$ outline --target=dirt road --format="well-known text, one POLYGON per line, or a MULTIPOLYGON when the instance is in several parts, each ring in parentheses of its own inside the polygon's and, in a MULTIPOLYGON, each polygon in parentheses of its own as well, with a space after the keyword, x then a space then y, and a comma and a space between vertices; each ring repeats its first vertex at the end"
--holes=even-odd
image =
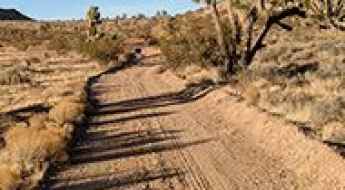
POLYGON ((93 98, 97 99, 97 110, 91 113, 89 125, 85 139, 80 145, 74 147, 71 162, 58 169, 49 177, 46 189, 57 190, 141 189, 168 190, 226 190, 241 189, 245 190, 292 189, 345 189, 345 163, 343 159, 326 146, 318 142, 307 138, 294 127, 268 115, 248 106, 230 93, 230 87, 214 87, 204 84, 186 87, 184 83, 169 72, 159 73, 157 67, 145 66, 136 66, 118 72, 105 74, 92 86, 93 98))

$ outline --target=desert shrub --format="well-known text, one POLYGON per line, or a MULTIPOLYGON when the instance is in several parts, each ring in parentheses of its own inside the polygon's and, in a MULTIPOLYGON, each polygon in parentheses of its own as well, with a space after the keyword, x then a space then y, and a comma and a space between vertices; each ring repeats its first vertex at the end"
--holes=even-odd
POLYGON ((41 62, 40 58, 36 57, 32 57, 28 59, 27 62, 31 64, 31 63, 35 64, 36 63, 40 63, 41 62))
POLYGON ((2 71, 0 71, 0 85, 11 85, 30 82, 30 73, 28 70, 28 68, 21 66, 14 66, 10 68, 2 71))
POLYGON ((115 39, 110 36, 104 36, 99 39, 86 41, 88 40, 82 40, 78 43, 76 48, 78 52, 82 53, 84 55, 88 56, 93 59, 95 59, 101 63, 107 63, 112 60, 115 60, 118 54, 122 52, 122 48, 121 44, 122 40, 121 38, 115 38, 115 39))
POLYGON ((182 17, 174 20, 170 20, 163 29, 165 30, 163 34, 160 38, 160 45, 162 52, 167 59, 168 66, 174 69, 194 64, 204 67, 207 66, 215 66, 219 64, 223 58, 223 56, 219 50, 214 30, 210 27, 211 23, 210 18, 207 17, 191 16, 187 18, 182 17))
POLYGON ((317 101, 313 108, 312 116, 312 120, 316 125, 321 126, 325 125, 331 122, 337 122, 344 123, 345 121, 345 98, 343 97, 334 97, 330 99, 326 99, 318 101, 317 101))
POLYGON ((64 37, 57 37, 59 38, 54 38, 48 41, 50 42, 47 44, 47 48, 50 50, 67 50, 71 49, 70 45, 69 44, 68 39, 67 39, 64 37))
POLYGON ((81 42, 86 40, 86 36, 82 35, 82 34, 64 31, 58 31, 60 32, 56 32, 48 38, 47 48, 50 50, 65 51, 77 50, 78 46, 81 42))
MULTIPOLYGON (((121 43, 126 36, 124 32, 117 32, 101 33, 95 37, 95 39, 90 40, 85 33, 83 33, 78 30, 71 30, 68 25, 49 24, 49 25, 44 24, 37 28, 33 27, 29 29, 24 29, 12 27, 6 27, 0 28, 0 41, 24 51, 30 47, 41 45, 46 46, 48 50, 55 50, 59 52, 64 52, 75 51, 83 54, 97 60, 101 63, 107 63, 111 60, 116 58, 122 48, 121 43)), ((141 32, 147 36, 150 28, 145 25, 146 29, 141 32)), ((137 30, 133 25, 133 31, 137 30)))
POLYGON ((14 125, 17 121, 18 120, 14 117, 9 115, 1 114, 0 115, 0 129, 3 128, 1 129, 7 128, 14 125))
POLYGON ((0 30, 0 41, 5 42, 21 50, 25 51, 28 47, 32 46, 36 46, 41 44, 46 40, 50 39, 52 34, 47 32, 39 32, 38 30, 34 29, 22 29, 7 27, 1 27, 0 30))

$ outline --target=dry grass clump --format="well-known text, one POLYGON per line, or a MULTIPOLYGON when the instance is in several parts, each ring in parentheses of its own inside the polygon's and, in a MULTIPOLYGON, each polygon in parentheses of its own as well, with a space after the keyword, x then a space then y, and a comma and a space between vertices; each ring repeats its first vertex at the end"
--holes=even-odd
POLYGON ((0 85, 13 85, 22 83, 26 83, 30 82, 30 73, 26 67, 18 66, 12 66, 14 67, 0 71, 0 85))
POLYGON ((33 115, 32 117, 28 119, 28 126, 24 127, 17 126, 9 128, 4 135, 5 146, 0 153, 0 188, 1 190, 24 189, 35 189, 39 184, 51 162, 62 161, 66 161, 68 157, 66 150, 73 137, 74 137, 77 123, 80 122, 85 110, 86 100, 84 93, 79 94, 81 95, 67 97, 62 100, 47 113, 33 115), (6 163, 6 168, 1 165, 6 163))
POLYGON ((28 119, 28 123, 30 127, 36 127, 43 128, 46 124, 47 119, 48 121, 48 115, 45 113, 40 113, 42 114, 38 114, 34 115, 28 119))
MULTIPOLYGON (((243 95, 247 100, 268 111, 283 116, 289 120, 300 123, 306 123, 322 140, 325 132, 329 135, 330 131, 334 132, 339 131, 339 125, 345 129, 345 101, 343 97, 345 93, 345 51, 344 44, 340 41, 345 35, 339 33, 335 34, 312 27, 306 28, 302 25, 297 27, 295 31, 287 37, 278 31, 273 32, 271 37, 277 40, 267 40, 268 45, 257 57, 254 64, 248 70, 243 72, 238 75, 238 80, 241 84, 243 95), (311 30, 307 34, 305 30, 311 30), (336 131, 334 125, 336 123, 336 131)), ((338 133, 337 138, 339 140, 339 134, 344 141, 345 139, 345 133, 338 133)))
POLYGON ((19 186, 21 182, 21 178, 19 174, 17 172, 15 168, 11 168, 7 165, 9 164, 0 164, 0 189, 3 190, 13 190, 18 189, 19 186))
POLYGON ((16 118, 13 117, 8 115, 0 114, 0 129, 7 128, 14 125, 17 121, 16 118))
POLYGON ((247 87, 243 93, 244 97, 247 101, 248 104, 251 105, 257 105, 259 101, 260 97, 260 93, 258 89, 253 85, 251 85, 247 87))
POLYGON ((10 166, 18 166, 16 172, 19 173, 22 181, 20 189, 31 189, 37 186, 39 182, 42 178, 48 166, 49 161, 66 160, 66 155, 65 150, 67 143, 66 138, 67 134, 65 129, 61 127, 49 127, 31 126, 26 128, 22 127, 12 127, 6 132, 5 137, 6 146, 1 155, 1 162, 6 163, 10 166))
POLYGON ((345 97, 341 96, 339 97, 332 97, 319 101, 316 102, 313 107, 312 112, 311 118, 318 126, 322 126, 330 123, 333 122, 345 123, 345 97))
POLYGON ((73 99, 67 99, 63 100, 54 107, 49 113, 49 118, 50 120, 55 122, 60 125, 62 125, 66 123, 71 123, 79 116, 84 112, 85 107, 83 103, 81 103, 73 101, 73 99))
POLYGON ((175 74, 179 77, 183 79, 187 82, 187 86, 189 84, 198 84, 202 83, 206 81, 210 82, 210 81, 215 84, 220 82, 223 81, 222 74, 217 68, 212 67, 206 68, 208 67, 201 67, 196 65, 192 65, 184 68, 180 68, 175 70, 175 74))

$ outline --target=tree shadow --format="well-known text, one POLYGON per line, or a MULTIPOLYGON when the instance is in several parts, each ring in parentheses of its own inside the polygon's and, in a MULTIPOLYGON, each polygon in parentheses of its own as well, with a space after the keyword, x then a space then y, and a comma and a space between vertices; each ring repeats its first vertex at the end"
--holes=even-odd
POLYGON ((132 171, 124 172, 124 174, 112 173, 100 176, 95 176, 92 180, 86 179, 80 179, 71 184, 58 185, 54 185, 49 188, 44 188, 47 190, 66 190, 64 189, 73 190, 101 190, 103 189, 127 187, 134 185, 143 184, 147 183, 148 190, 149 188, 149 182, 159 180, 165 181, 165 180, 185 175, 184 172, 174 168, 167 168, 163 170, 154 170, 150 171, 144 168, 137 171, 132 171))
POLYGON ((121 136, 113 137, 117 135, 111 136, 112 137, 108 136, 107 137, 100 140, 97 140, 98 144, 97 145, 93 145, 93 141, 88 141, 88 143, 83 145, 79 146, 76 147, 72 150, 74 154, 85 154, 83 153, 89 154, 90 152, 94 153, 107 151, 109 150, 113 150, 121 148, 126 148, 136 146, 143 146, 147 144, 157 143, 166 141, 171 140, 177 140, 179 137, 173 134, 165 132, 159 131, 151 133, 150 136, 144 135, 149 132, 148 131, 147 129, 146 131, 142 131, 134 132, 125 136, 121 136))
POLYGON ((114 130, 102 131, 96 131, 88 132, 89 135, 87 139, 86 140, 86 144, 91 143, 94 141, 99 141, 110 140, 114 138, 126 138, 134 136, 143 136, 141 135, 150 133, 159 135, 162 134, 176 134, 184 132, 181 130, 166 130, 164 131, 156 129, 151 129, 153 130, 141 130, 131 131, 119 132, 115 134, 106 134, 111 132, 114 130))
MULTIPOLYGON (((178 151, 185 148, 202 144, 207 143, 214 140, 210 138, 192 141, 184 142, 181 136, 184 131, 180 130, 146 129, 148 130, 141 130, 125 132, 118 132, 109 136, 104 134, 103 138, 99 133, 96 138, 75 147, 72 151, 72 156, 69 163, 65 164, 64 167, 58 168, 54 170, 51 176, 67 170, 74 170, 77 168, 91 165, 109 161, 115 162, 121 159, 139 159, 145 155, 150 155, 153 153, 160 153, 168 151, 178 151), (94 144, 95 140, 98 143, 94 144)), ((45 180, 46 187, 44 189, 58 190, 67 189, 83 190, 88 189, 92 190, 108 188, 119 188, 133 185, 137 185, 152 182, 156 180, 164 180, 172 178, 183 178, 184 172, 179 171, 179 168, 172 168, 164 166, 160 166, 150 171, 140 168, 130 171, 120 171, 116 173, 107 173, 94 175, 90 176, 90 172, 77 177, 71 178, 58 177, 45 180)))
POLYGON ((140 138, 135 140, 123 141, 117 144, 103 147, 101 150, 96 150, 96 148, 90 148, 85 150, 84 154, 79 154, 76 156, 72 157, 70 164, 73 165, 79 165, 87 163, 91 163, 100 162, 111 160, 123 159, 142 156, 147 154, 158 153, 169 151, 179 150, 188 147, 202 144, 207 143, 214 140, 210 138, 188 142, 179 141, 177 136, 172 136, 170 137, 152 137, 140 138), (86 150, 93 150, 89 151, 86 150))
POLYGON ((89 114, 94 116, 99 115, 106 115, 117 114, 148 109, 163 107, 178 105, 184 104, 196 101, 199 99, 204 97, 215 89, 213 83, 199 83, 201 84, 196 84, 192 86, 189 86, 182 90, 178 92, 167 93, 155 96, 150 96, 146 97, 127 100, 112 103, 100 104, 96 104, 97 111, 89 114))
POLYGON ((28 112, 32 113, 33 112, 35 113, 48 112, 50 108, 44 104, 42 102, 41 104, 37 104, 24 107, 18 108, 14 110, 8 111, 10 112, 2 113, 5 114, 10 115, 14 115, 24 113, 28 113, 28 112))
POLYGON ((112 74, 132 66, 130 65, 119 66, 114 67, 89 79, 85 88, 89 102, 96 108, 95 111, 87 114, 87 126, 82 129, 83 137, 74 146, 70 151, 71 159, 61 167, 50 169, 50 174, 51 178, 46 179, 44 189, 59 190, 67 189, 72 190, 97 190, 115 188, 121 188, 143 184, 148 184, 153 181, 158 180, 166 181, 165 180, 185 175, 179 168, 173 168, 160 165, 150 170, 136 167, 130 171, 109 172, 104 174, 93 175, 93 171, 86 172, 80 176, 71 176, 75 179, 61 177, 59 174, 70 171, 78 170, 79 167, 93 166, 97 167, 101 162, 116 162, 122 160, 142 159, 142 156, 159 154, 170 151, 179 151, 186 148, 203 144, 214 140, 210 138, 192 140, 183 140, 183 130, 166 130, 162 128, 157 129, 152 127, 144 130, 137 129, 123 129, 120 131, 116 129, 112 129, 105 132, 99 131, 93 132, 87 129, 91 126, 96 127, 104 127, 108 124, 113 124, 143 119, 161 117, 175 114, 171 112, 139 113, 133 115, 125 116, 110 120, 92 121, 90 118, 94 116, 102 116, 110 114, 116 115, 122 113, 127 113, 145 109, 150 109, 160 107, 183 104, 197 100, 205 96, 214 89, 212 84, 208 83, 202 83, 187 87, 179 92, 167 93, 155 96, 151 96, 104 104, 99 103, 94 96, 93 84, 97 83, 100 77, 105 74, 112 74))
POLYGON ((150 118, 156 117, 160 117, 167 116, 173 114, 173 112, 157 112, 159 113, 155 113, 139 114, 131 116, 114 119, 110 120, 106 120, 91 122, 89 124, 90 128, 92 126, 102 127, 100 126, 110 124, 121 123, 126 122, 134 120, 150 118))

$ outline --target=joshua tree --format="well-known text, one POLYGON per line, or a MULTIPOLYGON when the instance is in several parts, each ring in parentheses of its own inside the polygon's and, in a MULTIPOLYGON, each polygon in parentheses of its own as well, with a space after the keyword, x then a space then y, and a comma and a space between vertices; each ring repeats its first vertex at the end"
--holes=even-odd
POLYGON ((161 17, 161 11, 157 11, 155 15, 157 17, 161 17))
POLYGON ((328 26, 334 28, 342 30, 345 30, 345 25, 343 21, 344 21, 345 17, 345 1, 343 0, 306 0, 305 3, 306 7, 312 10, 313 14, 317 16, 324 21, 325 21, 328 26))
POLYGON ((224 64, 228 65, 231 60, 228 58, 230 57, 229 52, 228 45, 225 41, 225 37, 222 24, 221 21, 220 14, 217 7, 218 1, 216 0, 193 0, 194 2, 203 4, 210 7, 210 8, 212 12, 213 21, 215 26, 216 34, 217 32, 217 41, 221 51, 223 55, 226 55, 224 59, 224 64))
POLYGON ((169 16, 168 11, 163 9, 164 10, 158 10, 155 15, 157 17, 165 17, 169 16))
POLYGON ((166 10, 162 10, 161 13, 162 16, 168 16, 168 11, 166 10))
POLYGON ((126 20, 128 17, 129 16, 125 13, 123 13, 121 18, 122 20, 126 20))
POLYGON ((139 13, 137 16, 138 19, 146 19, 146 15, 142 13, 139 13))
MULTIPOLYGON (((236 66, 247 67, 251 64, 254 57, 257 51, 264 47, 263 41, 268 34, 272 26, 276 24, 287 30, 292 30, 292 27, 281 22, 284 18, 297 15, 298 16, 305 17, 305 12, 296 6, 286 7, 278 10, 273 9, 266 13, 264 18, 265 22, 262 26, 256 26, 259 15, 257 5, 253 5, 248 12, 247 16, 243 22, 240 22, 239 15, 233 7, 233 0, 225 0, 231 34, 229 36, 226 40, 221 20, 221 16, 217 8, 218 0, 193 0, 194 2, 205 3, 211 8, 217 34, 217 40, 222 52, 225 56, 224 63, 226 73, 233 73, 236 66), (254 28, 259 29, 259 33, 254 38, 254 28)), ((265 1, 260 0, 259 5, 262 3, 264 8, 265 1)))
POLYGON ((101 14, 100 16, 99 8, 95 6, 92 6, 88 9, 86 17, 88 23, 89 31, 89 36, 95 36, 97 33, 97 24, 100 24, 101 21, 100 20, 101 14))

